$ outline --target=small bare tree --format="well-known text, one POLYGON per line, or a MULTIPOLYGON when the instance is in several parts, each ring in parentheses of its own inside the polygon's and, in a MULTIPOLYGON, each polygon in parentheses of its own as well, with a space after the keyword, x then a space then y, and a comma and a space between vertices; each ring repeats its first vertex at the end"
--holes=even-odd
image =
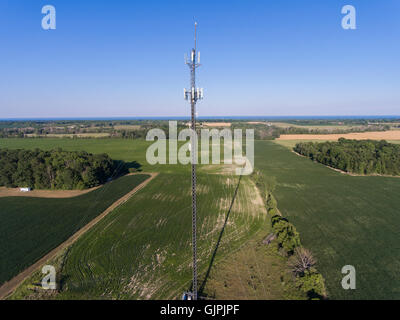
POLYGON ((311 269, 316 263, 316 261, 309 250, 302 247, 299 247, 295 249, 293 256, 290 257, 288 263, 289 268, 292 273, 296 276, 303 274, 306 271, 311 269))

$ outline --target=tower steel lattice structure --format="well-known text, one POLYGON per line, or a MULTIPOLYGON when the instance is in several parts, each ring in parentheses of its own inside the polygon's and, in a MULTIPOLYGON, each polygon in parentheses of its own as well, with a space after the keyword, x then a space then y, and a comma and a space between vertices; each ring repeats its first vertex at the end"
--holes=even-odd
POLYGON ((191 75, 191 85, 190 89, 184 89, 184 99, 190 101, 191 107, 191 127, 193 136, 191 140, 191 177, 192 199, 192 239, 193 261, 193 268, 192 299, 196 301, 198 297, 197 286, 197 209, 196 186, 196 173, 197 151, 196 117, 196 104, 198 100, 203 99, 203 89, 196 88, 196 70, 200 65, 200 52, 197 52, 197 22, 195 23, 194 42, 194 47, 191 51, 190 58, 185 57, 185 63, 189 66, 191 75))

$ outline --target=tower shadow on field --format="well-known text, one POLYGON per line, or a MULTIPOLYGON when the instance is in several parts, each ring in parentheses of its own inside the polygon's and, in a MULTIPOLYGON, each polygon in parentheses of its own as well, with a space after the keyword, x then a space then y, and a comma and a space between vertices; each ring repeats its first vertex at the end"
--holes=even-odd
POLYGON ((225 220, 222 228, 220 233, 215 247, 204 279, 199 289, 199 296, 203 295, 203 292, 210 274, 220 243, 222 239, 223 234, 229 218, 231 211, 237 195, 240 184, 242 177, 240 174, 239 178, 230 206, 227 212, 225 220))

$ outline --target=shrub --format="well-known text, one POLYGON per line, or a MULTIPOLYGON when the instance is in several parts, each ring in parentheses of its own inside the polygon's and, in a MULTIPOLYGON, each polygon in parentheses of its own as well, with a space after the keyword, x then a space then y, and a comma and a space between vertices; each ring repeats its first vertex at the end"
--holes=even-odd
POLYGON ((278 212, 277 208, 270 208, 268 209, 267 210, 268 214, 271 214, 269 215, 274 216, 278 214, 278 212))
MULTIPOLYGON (((272 228, 274 229, 275 225, 281 221, 283 220, 288 222, 288 220, 279 215, 274 215, 271 219, 272 228)), ((277 226, 276 228, 278 228, 277 226)))
POLYGON ((268 209, 272 209, 277 207, 277 202, 274 197, 270 192, 267 197, 267 207, 268 209))
POLYGON ((319 272, 318 274, 314 268, 309 270, 305 271, 304 275, 296 278, 296 284, 301 290, 307 294, 310 299, 316 298, 321 299, 326 298, 326 292, 325 283, 323 277, 319 272))
POLYGON ((278 244, 279 247, 285 250, 285 252, 289 255, 293 254, 294 250, 301 245, 299 233, 297 232, 295 227, 286 219, 279 216, 274 216, 272 219, 272 227, 274 232, 277 236, 278 244))

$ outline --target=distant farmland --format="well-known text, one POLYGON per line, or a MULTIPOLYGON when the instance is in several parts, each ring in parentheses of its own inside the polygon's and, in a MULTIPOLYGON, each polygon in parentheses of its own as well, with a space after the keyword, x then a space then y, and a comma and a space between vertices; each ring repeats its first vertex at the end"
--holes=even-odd
POLYGON ((400 280, 397 273, 400 268, 400 226, 400 179, 381 177, 355 177, 343 175, 310 160, 296 155, 288 149, 273 142, 256 141, 256 154, 255 165, 267 176, 276 176, 277 186, 275 193, 280 211, 294 223, 299 231, 304 245, 312 250, 318 259, 318 268, 327 280, 328 293, 332 299, 400 299, 400 280), (346 265, 353 265, 357 272, 357 290, 344 291, 341 286, 341 268, 346 265))
POLYGON ((400 140, 400 130, 389 130, 391 131, 368 132, 351 133, 337 134, 284 134, 280 136, 277 140, 314 140, 335 141, 341 138, 361 140, 369 140, 367 139, 376 140, 400 140))
POLYGON ((10 197, 0 198, 0 284, 8 280, 38 260, 48 252, 70 237, 73 233, 77 231, 101 213, 113 203, 149 177, 148 175, 135 175, 122 177, 103 186, 89 193, 73 198, 58 199, 23 197, 10 197))

